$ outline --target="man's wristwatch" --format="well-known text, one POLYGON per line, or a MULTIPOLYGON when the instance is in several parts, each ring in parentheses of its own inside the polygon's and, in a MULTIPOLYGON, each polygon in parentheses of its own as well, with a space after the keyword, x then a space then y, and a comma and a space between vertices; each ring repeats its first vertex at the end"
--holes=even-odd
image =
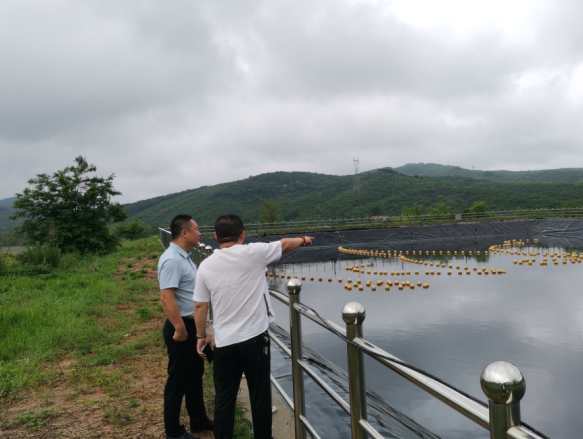
POLYGON ((297 238, 301 238, 303 241, 303 243, 299 246, 302 247, 306 245, 306 241, 305 236, 302 236, 297 238))
POLYGON ((198 334, 196 335, 197 339, 203 339, 207 337, 207 336, 206 334, 202 335, 198 335, 198 334))

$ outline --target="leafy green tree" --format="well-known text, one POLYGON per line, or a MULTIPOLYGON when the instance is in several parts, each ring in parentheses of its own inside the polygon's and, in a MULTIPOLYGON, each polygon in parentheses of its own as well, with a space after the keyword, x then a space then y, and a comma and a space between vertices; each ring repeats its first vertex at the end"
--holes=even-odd
POLYGON ((127 216, 120 204, 112 202, 110 198, 122 194, 113 187, 114 174, 104 178, 87 175, 96 171, 96 167, 88 163, 84 157, 80 156, 75 159, 75 165, 56 172, 52 175, 40 174, 28 181, 29 186, 23 192, 16 194, 17 198, 13 205, 15 212, 9 219, 26 218, 21 228, 31 242, 56 244, 64 252, 76 251, 81 253, 96 252, 104 253, 114 250, 118 245, 118 239, 109 232, 108 223, 117 223, 125 220, 127 216))
POLYGON ((434 215, 439 215, 448 214, 451 212, 449 207, 444 203, 440 203, 429 209, 429 214, 434 215))
POLYGON ((579 208, 583 207, 580 202, 574 201, 567 201, 569 202, 565 202, 565 208, 579 208))
POLYGON ((472 213, 477 213, 488 212, 489 210, 487 203, 482 201, 483 202, 475 202, 472 207, 471 207, 467 210, 472 213))
POLYGON ((416 204, 411 207, 403 209, 402 212, 402 216, 418 216, 423 214, 422 208, 420 205, 416 204))
POLYGON ((282 217, 280 208, 277 203, 274 199, 269 199, 265 200, 262 200, 262 205, 259 210, 260 218, 259 218, 261 222, 269 223, 280 222, 282 221, 282 217))
POLYGON ((114 235, 127 240, 133 240, 145 237, 149 235, 149 227, 142 222, 138 219, 136 219, 124 224, 119 224, 111 229, 114 235))

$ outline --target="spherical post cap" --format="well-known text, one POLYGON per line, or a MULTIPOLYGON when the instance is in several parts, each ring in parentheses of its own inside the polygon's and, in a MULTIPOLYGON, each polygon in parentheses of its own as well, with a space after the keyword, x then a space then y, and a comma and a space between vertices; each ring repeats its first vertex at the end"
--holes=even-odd
POLYGON ((200 246, 198 247, 204 249, 205 248, 205 244, 201 243, 200 242, 198 246, 200 246))
POLYGON ((517 403, 523 398, 526 388, 526 384, 523 375, 516 366, 506 362, 494 362, 487 366, 482 373, 480 380, 482 389, 490 401, 499 404, 513 404, 517 403))
POLYGON ((300 293, 302 288, 302 284, 300 280, 295 278, 289 280, 286 286, 287 289, 289 294, 298 294, 300 293))
POLYGON ((205 248, 206 251, 211 251, 212 249, 213 248, 209 245, 208 244, 205 248))
POLYGON ((364 307, 360 303, 356 302, 351 302, 346 304, 342 312, 342 317, 346 324, 353 325, 362 324, 366 316, 364 307))

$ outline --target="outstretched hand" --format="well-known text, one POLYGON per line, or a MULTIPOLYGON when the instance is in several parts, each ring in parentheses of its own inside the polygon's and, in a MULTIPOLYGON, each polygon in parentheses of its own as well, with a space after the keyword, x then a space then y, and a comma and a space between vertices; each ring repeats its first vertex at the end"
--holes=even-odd
POLYGON ((312 245, 312 241, 315 239, 314 237, 304 236, 305 242, 305 246, 310 246, 312 245))

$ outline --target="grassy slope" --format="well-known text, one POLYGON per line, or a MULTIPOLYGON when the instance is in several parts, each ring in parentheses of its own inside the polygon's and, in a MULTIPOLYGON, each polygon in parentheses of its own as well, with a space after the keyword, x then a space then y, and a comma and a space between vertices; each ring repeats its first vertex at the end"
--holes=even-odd
POLYGON ((494 171, 469 170, 455 166, 448 166, 430 163, 419 163, 417 164, 407 164, 400 167, 394 168, 394 170, 409 176, 417 175, 434 177, 453 176, 482 179, 486 179, 494 181, 505 182, 572 183, 583 182, 583 169, 579 168, 566 168, 549 170, 527 171, 506 171, 502 170, 494 171))
MULTIPOLYGON (((162 418, 162 397, 167 365, 165 345, 161 336, 164 315, 160 304, 155 269, 162 249, 156 238, 148 238, 127 243, 117 252, 101 258, 64 257, 64 268, 48 275, 25 277, 0 276, 0 416, 0 432, 5 429, 26 431, 41 425, 48 436, 87 437, 111 437, 115 433, 123 437, 134 437, 137 430, 142 437, 159 437, 163 433, 162 418)), ((205 397, 210 417, 214 406, 214 392, 211 373, 206 375, 205 397)), ((249 424, 239 412, 237 428, 249 432, 249 424)))
POLYGON ((353 176, 334 176, 305 173, 279 173, 265 174, 243 180, 195 190, 127 205, 125 211, 151 225, 167 225, 175 214, 185 212, 193 215, 200 224, 211 224, 218 215, 229 212, 237 213, 247 222, 255 222, 262 199, 274 197, 281 207, 284 218, 288 220, 340 217, 362 217, 374 214, 399 215, 402 209, 417 203, 427 208, 439 203, 445 203, 458 211, 467 208, 477 201, 486 201, 492 210, 508 210, 520 208, 533 208, 562 207, 566 201, 583 201, 583 183, 502 183, 489 180, 459 177, 421 177, 409 176, 386 169, 361 175, 361 194, 353 194, 353 176))

